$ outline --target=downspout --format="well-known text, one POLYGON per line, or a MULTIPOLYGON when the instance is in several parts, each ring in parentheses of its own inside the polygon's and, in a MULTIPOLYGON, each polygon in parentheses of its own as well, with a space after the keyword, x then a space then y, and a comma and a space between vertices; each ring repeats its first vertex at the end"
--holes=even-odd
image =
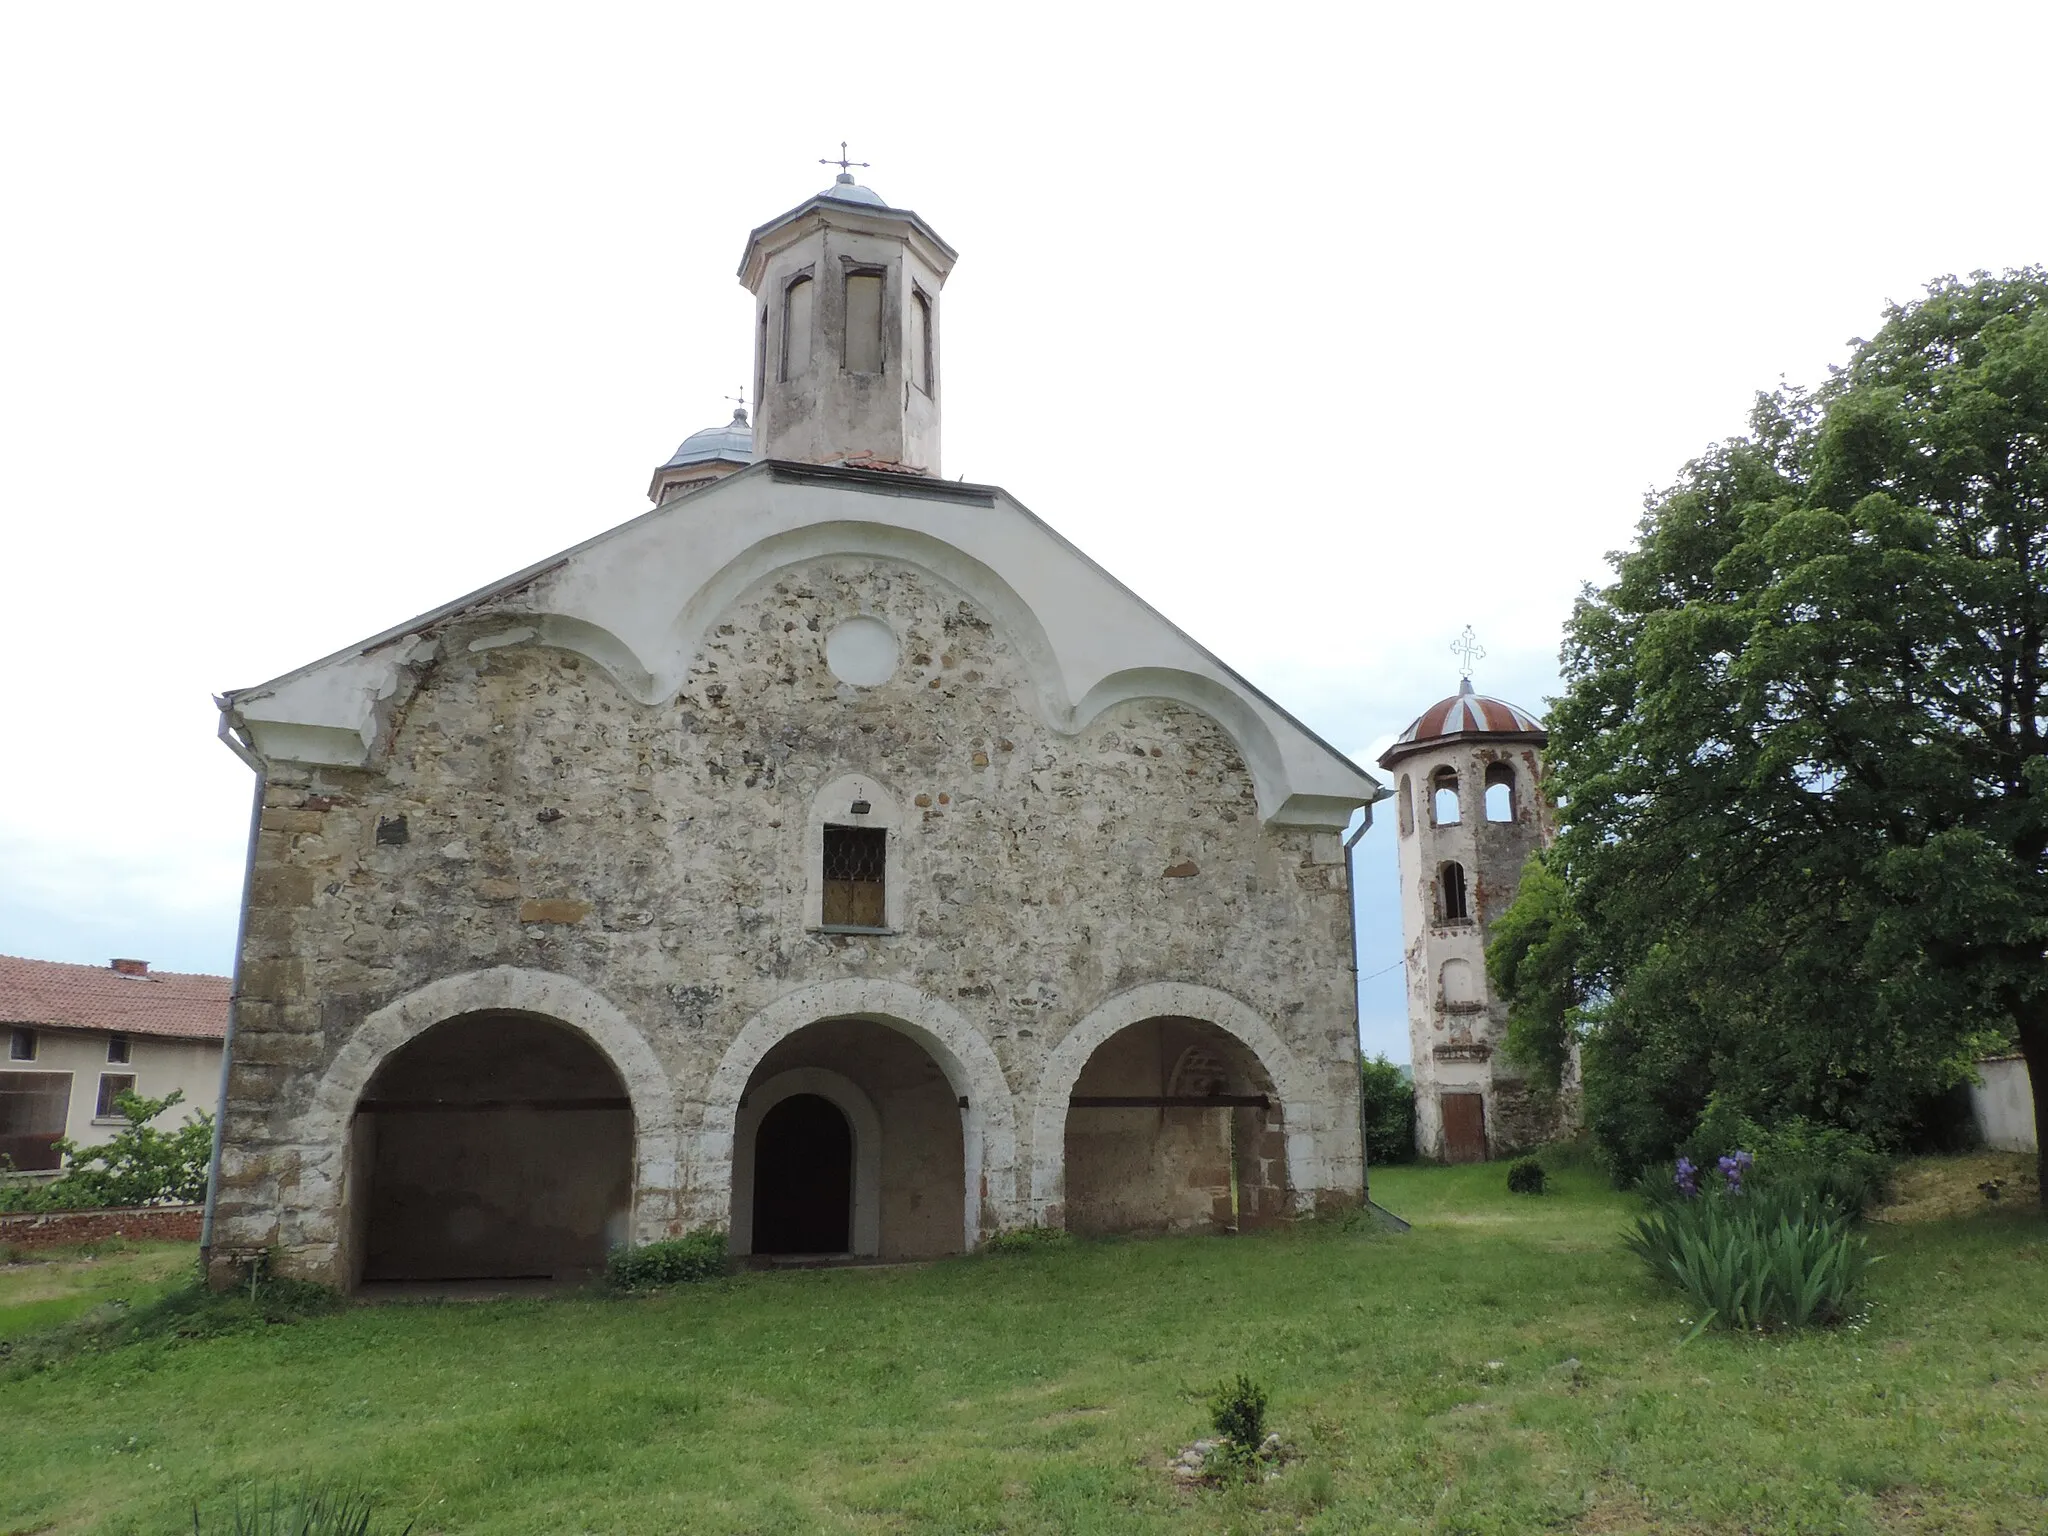
POLYGON ((1354 1059, 1353 1074, 1357 1092, 1361 1161, 1361 1207, 1394 1231, 1403 1232, 1410 1230, 1409 1223, 1374 1203, 1371 1197, 1366 1106, 1363 1092, 1362 1029, 1362 1005, 1359 990, 1356 923, 1355 846, 1372 825, 1371 804, 1366 804, 1360 826, 1344 841, 1349 953, 1349 966, 1354 978, 1354 1026, 1351 1035, 1354 1059))
POLYGON ((268 779, 261 761, 233 732, 231 725, 231 706, 225 697, 215 698, 221 716, 217 735, 255 774, 249 825, 241 906, 238 920, 228 1019, 222 1043, 219 1083, 200 1241, 201 1273, 208 1271, 213 1242, 231 1064, 241 992, 240 988, 249 906, 249 894, 268 779))

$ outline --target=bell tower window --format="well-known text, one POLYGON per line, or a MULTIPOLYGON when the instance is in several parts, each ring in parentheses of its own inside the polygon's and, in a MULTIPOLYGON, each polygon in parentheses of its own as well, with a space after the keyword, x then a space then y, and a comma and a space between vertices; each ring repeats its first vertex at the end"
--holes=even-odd
POLYGON ((933 393, 933 361, 931 304, 927 295, 920 289, 913 289, 911 315, 910 360, 913 384, 929 396, 933 393))
POLYGON ((1446 924, 1470 922, 1470 914, 1465 870, 1460 863, 1448 862, 1441 866, 1439 873, 1439 920, 1446 924))
POLYGON ((845 294, 845 346, 843 354, 845 370, 852 373, 875 374, 883 373, 883 274, 878 271, 854 271, 847 275, 845 294))
POLYGON ((811 361, 815 295, 815 283, 807 274, 791 282, 785 291, 782 344, 782 362, 780 376, 785 381, 800 376, 809 369, 811 361))

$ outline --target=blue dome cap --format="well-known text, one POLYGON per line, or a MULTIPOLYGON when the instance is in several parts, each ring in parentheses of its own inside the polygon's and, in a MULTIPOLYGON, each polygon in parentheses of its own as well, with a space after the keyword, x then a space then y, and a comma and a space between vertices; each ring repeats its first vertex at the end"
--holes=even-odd
POLYGON ((658 472, 708 462, 724 460, 745 464, 752 462, 752 434, 745 407, 736 409, 730 422, 722 426, 701 430, 684 439, 670 459, 660 466, 658 472))

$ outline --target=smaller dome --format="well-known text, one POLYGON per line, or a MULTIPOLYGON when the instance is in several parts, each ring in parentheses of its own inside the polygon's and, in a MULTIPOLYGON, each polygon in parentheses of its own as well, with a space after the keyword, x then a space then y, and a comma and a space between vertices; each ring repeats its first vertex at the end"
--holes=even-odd
POLYGON ((1435 703, 1412 722, 1379 758, 1380 766, 1391 766, 1391 762, 1427 745, 1462 737, 1515 738, 1530 740, 1539 747, 1547 743, 1547 735, 1541 722, 1528 712, 1510 703, 1476 694, 1468 678, 1461 682, 1459 693, 1435 703))
POLYGON ((746 464, 752 462, 752 434, 745 407, 736 408, 730 422, 720 427, 708 428, 692 434, 684 440, 668 461, 661 465, 657 473, 700 463, 723 460, 746 464))
POLYGON ((849 202, 862 203, 879 207, 887 207, 886 202, 875 192, 856 183, 849 173, 843 171, 836 177, 833 185, 825 189, 818 196, 849 202))

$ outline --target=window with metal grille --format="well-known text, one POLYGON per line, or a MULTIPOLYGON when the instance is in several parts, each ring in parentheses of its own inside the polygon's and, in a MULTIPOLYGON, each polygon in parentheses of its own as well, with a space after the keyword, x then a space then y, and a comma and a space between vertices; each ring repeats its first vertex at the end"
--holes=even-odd
POLYGON ((12 1061, 34 1061, 37 1055, 37 1041, 36 1032, 31 1029, 17 1028, 11 1031, 9 1056, 12 1061))
POLYGON ((131 1059, 130 1040, 125 1034, 111 1034, 108 1041, 107 1059, 110 1064, 127 1064, 131 1059))
POLYGON ((826 927, 886 928, 885 874, 887 842, 887 829, 832 826, 823 827, 823 898, 821 920, 826 927))
POLYGON ((115 1074, 107 1073, 100 1076, 95 1112, 95 1119, 121 1118, 118 1101, 121 1094, 134 1092, 136 1077, 131 1074, 115 1074))

